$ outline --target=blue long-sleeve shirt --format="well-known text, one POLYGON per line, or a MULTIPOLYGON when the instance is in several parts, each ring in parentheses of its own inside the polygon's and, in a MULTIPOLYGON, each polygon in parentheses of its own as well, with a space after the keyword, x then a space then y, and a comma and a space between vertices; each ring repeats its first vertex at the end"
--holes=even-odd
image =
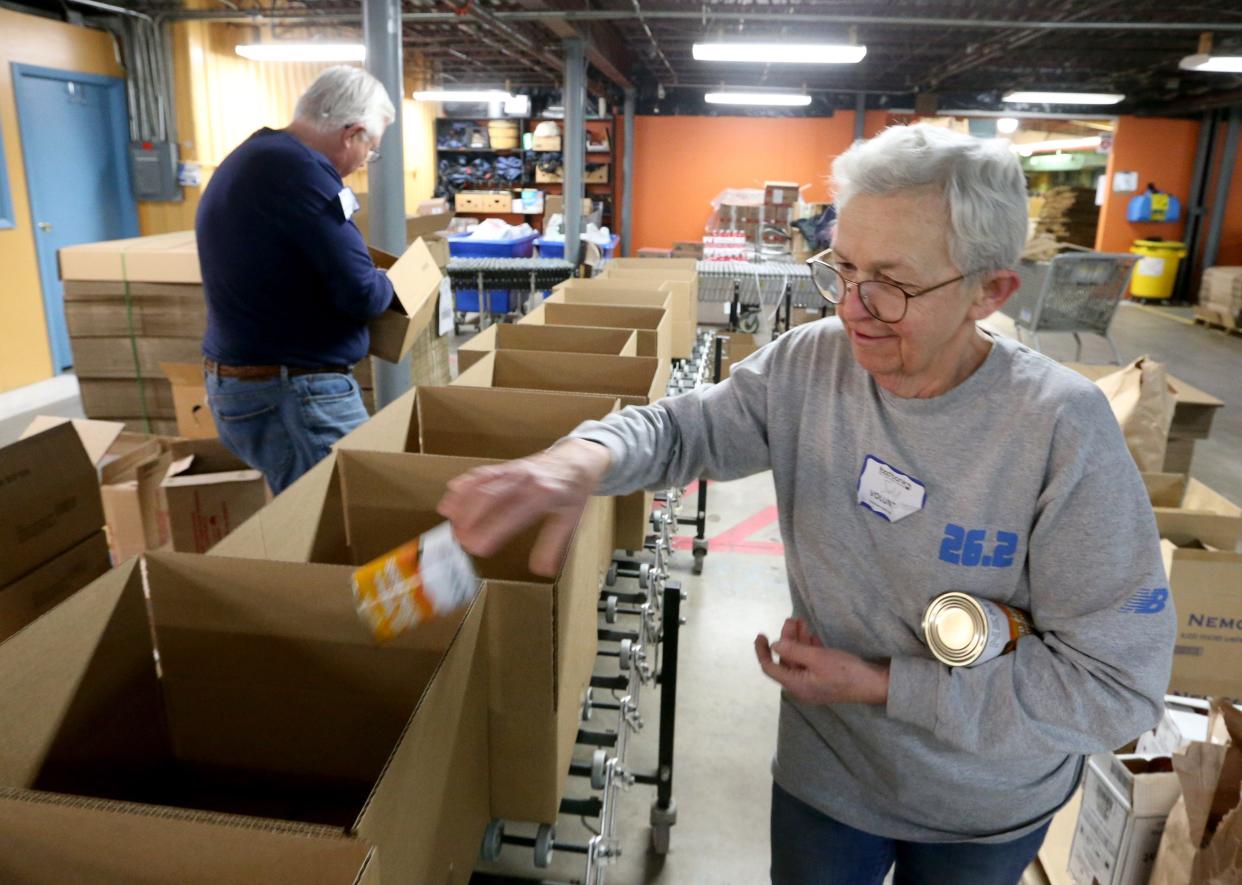
POLYGON ((387 309, 394 297, 392 283, 373 264, 359 229, 346 217, 341 203, 342 179, 326 157, 284 132, 261 128, 222 161, 205 190, 197 212, 196 235, 207 306, 207 327, 203 344, 204 356, 227 365, 283 365, 307 367, 354 364, 366 356, 369 346, 367 322, 387 309))

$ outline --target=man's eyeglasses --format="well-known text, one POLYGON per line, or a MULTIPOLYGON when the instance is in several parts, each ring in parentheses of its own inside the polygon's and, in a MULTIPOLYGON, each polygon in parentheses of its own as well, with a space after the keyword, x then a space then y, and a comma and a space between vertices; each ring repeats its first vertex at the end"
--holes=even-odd
MULTIPOLYGON (((365 158, 365 163, 373 163, 381 158, 381 153, 379 147, 380 141, 375 139, 369 134, 365 128, 360 128, 356 134, 352 137, 365 137, 369 145, 374 145, 368 148, 368 152, 365 158)), ((361 124, 352 124, 344 128, 349 129, 356 125, 361 126, 361 124)))
POLYGON ((821 296, 834 305, 840 304, 844 299, 849 286, 854 286, 865 309, 876 319, 887 324, 899 323, 905 317, 910 299, 924 295, 964 279, 968 274, 963 274, 938 284, 915 291, 909 291, 895 284, 878 280, 854 281, 845 277, 831 260, 833 250, 829 249, 814 256, 806 261, 811 273, 812 281, 821 296))

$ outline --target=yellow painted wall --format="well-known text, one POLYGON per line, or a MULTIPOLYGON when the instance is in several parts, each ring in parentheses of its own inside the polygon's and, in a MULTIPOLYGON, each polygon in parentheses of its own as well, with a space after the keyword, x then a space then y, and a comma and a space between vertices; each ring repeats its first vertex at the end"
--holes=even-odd
POLYGON ((19 135, 11 68, 13 62, 95 74, 121 76, 110 36, 101 31, 69 25, 0 8, 0 126, 16 223, 16 227, 0 231, 0 392, 51 377, 52 368, 22 154, 19 135))

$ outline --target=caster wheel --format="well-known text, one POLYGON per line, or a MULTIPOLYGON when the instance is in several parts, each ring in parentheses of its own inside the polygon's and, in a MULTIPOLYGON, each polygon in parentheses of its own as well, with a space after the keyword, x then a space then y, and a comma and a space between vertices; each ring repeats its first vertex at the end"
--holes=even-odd
POLYGON ((534 865, 540 869, 547 869, 552 861, 555 839, 555 828, 550 825, 544 824, 539 827, 536 837, 534 849, 534 865))
POLYGON ((620 671, 627 672, 631 669, 633 662, 635 649, 632 640, 625 639, 620 641, 618 659, 620 671))
POLYGON ((605 602, 605 621, 609 624, 615 624, 617 620, 617 611, 618 601, 616 596, 609 595, 605 602))
POLYGON ((701 575, 703 571, 704 561, 704 556, 696 554, 694 557, 692 567, 692 574, 697 575, 701 575))
POLYGON ((651 848, 652 852, 658 855, 667 855, 670 849, 671 833, 671 827, 668 825, 654 825, 651 830, 651 848))
POLYGON ((493 862, 499 859, 503 844, 504 830, 504 821, 500 819, 492 819, 486 827, 480 850, 480 858, 485 861, 493 862))
POLYGON ((594 790, 602 790, 605 788, 607 779, 608 759, 607 752, 603 749, 598 749, 593 753, 591 773, 591 785, 594 790))
POLYGON ((610 587, 615 586, 618 576, 618 565, 614 562, 609 567, 605 577, 605 584, 610 587))
POLYGON ((753 314, 749 314, 739 319, 739 329, 743 332, 753 334, 759 331, 759 317, 753 314))
POLYGON ((650 565, 645 563, 640 566, 638 579, 640 588, 645 590, 649 589, 650 579, 650 565))

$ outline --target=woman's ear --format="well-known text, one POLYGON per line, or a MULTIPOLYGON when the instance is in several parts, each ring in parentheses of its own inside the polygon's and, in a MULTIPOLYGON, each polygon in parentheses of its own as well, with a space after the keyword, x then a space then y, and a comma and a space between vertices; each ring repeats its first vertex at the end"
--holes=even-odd
POLYGON ((1013 270, 1002 270, 988 273, 982 279, 970 311, 970 317, 974 320, 982 320, 999 310, 1021 285, 1021 277, 1013 270))

